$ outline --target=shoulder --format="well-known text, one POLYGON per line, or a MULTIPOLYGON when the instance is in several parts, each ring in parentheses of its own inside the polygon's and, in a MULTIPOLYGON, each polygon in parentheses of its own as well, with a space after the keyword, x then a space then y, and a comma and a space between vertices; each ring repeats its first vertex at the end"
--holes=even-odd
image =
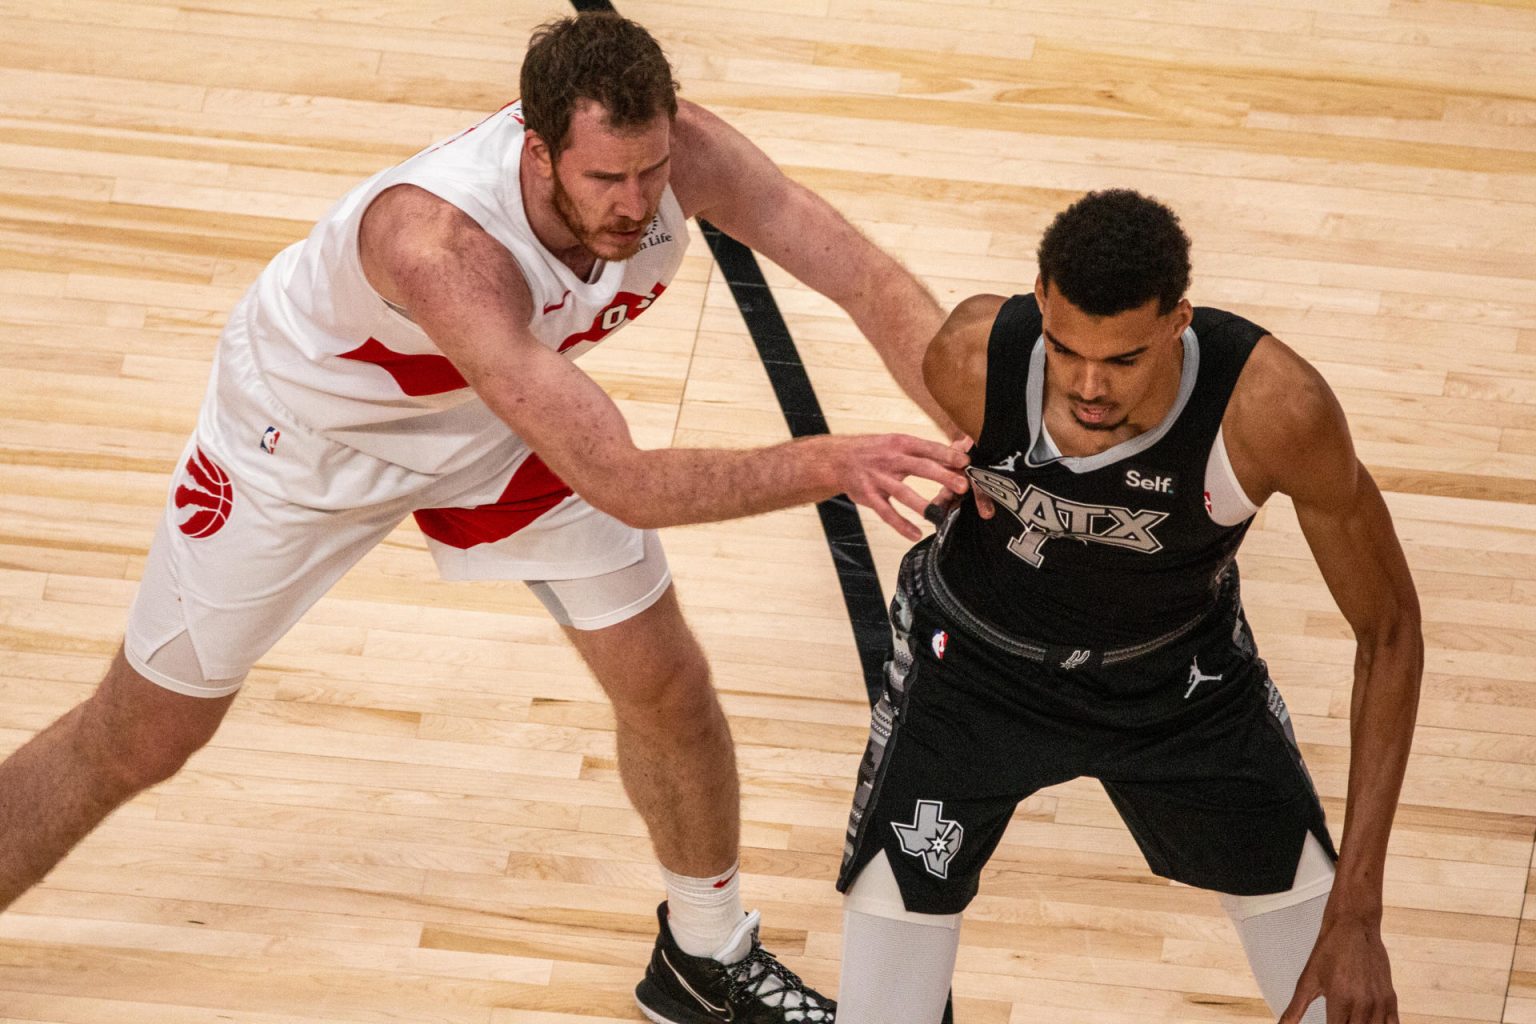
POLYGON ((1006 298, 998 295, 982 294, 965 299, 952 311, 926 350, 923 361, 924 382, 933 396, 962 430, 973 438, 978 436, 983 420, 987 372, 988 342, 994 322, 1006 298))
POLYGON ((728 188, 741 171, 744 159, 740 146, 747 140, 722 119, 699 105, 681 99, 672 132, 670 183, 681 206, 691 216, 714 205, 720 193, 728 188))
POLYGON ((992 326, 1006 298, 998 295, 983 294, 969 297, 960 302, 949 315, 929 345, 924 360, 925 374, 929 372, 931 363, 936 369, 959 361, 968 361, 979 352, 983 358, 981 369, 985 370, 984 358, 992 326))
POLYGON ((974 340, 978 333, 983 341, 990 334, 991 328, 1003 305, 1008 301, 1008 297, 992 294, 980 294, 968 297, 960 302, 948 316, 935 342, 945 339, 954 344, 962 343, 966 340, 974 340))
POLYGON ((674 156, 686 159, 705 159, 714 153, 723 133, 733 130, 724 120, 698 104, 679 98, 677 115, 673 124, 673 136, 674 156))
POLYGON ((1243 420, 1253 419, 1270 421, 1278 431, 1313 431, 1324 425, 1339 408, 1333 392, 1319 371, 1292 349, 1273 336, 1266 334, 1259 339, 1240 374, 1229 405, 1229 412, 1236 410, 1243 420))
POLYGON ((1240 374, 1223 419, 1223 436, 1240 481, 1257 504, 1276 490, 1304 501, 1315 491, 1325 491, 1353 474, 1356 460, 1345 414, 1330 386, 1316 368, 1271 334, 1260 338, 1240 374))
POLYGON ((361 222, 361 243, 366 251, 382 254, 451 247, 455 242, 471 238, 475 232, 484 233, 477 223, 463 210, 425 188, 412 184, 397 184, 382 191, 370 202, 361 222))
POLYGON ((359 254, 368 280, 384 298, 404 305, 410 296, 419 298, 423 289, 462 291, 467 287, 498 291, 514 305, 530 303, 525 275, 511 252, 462 209, 427 190, 415 185, 398 185, 385 190, 372 200, 359 225, 359 254))
POLYGON ((1267 335, 1267 331, 1252 321, 1236 313, 1215 307, 1201 306, 1193 306, 1191 326, 1200 334, 1225 332, 1229 331, 1249 335, 1254 338, 1267 335))
POLYGON ((728 122, 697 104, 679 100, 678 114, 673 124, 670 183, 681 207, 688 216, 702 216, 715 221, 746 222, 760 226, 786 217, 786 208, 806 191, 795 186, 767 154, 728 122))

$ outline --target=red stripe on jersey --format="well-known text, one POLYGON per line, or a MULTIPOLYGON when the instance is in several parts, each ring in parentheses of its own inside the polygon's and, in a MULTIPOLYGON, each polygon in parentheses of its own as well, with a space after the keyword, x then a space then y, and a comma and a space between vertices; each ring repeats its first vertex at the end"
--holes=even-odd
POLYGON ((417 510, 413 515, 424 534, 448 546, 463 549, 504 539, 520 530, 574 492, 533 453, 517 469, 497 502, 470 508, 436 508, 417 510))
POLYGON ((466 388, 468 384, 459 372, 445 356, 424 354, 409 355, 393 351, 371 336, 364 344, 351 351, 341 354, 341 358, 377 365, 389 373, 406 395, 415 397, 445 393, 466 388))

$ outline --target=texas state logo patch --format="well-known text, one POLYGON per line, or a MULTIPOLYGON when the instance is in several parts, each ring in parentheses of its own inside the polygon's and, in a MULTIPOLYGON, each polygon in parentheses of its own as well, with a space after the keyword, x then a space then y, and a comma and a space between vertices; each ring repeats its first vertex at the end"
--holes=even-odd
POLYGON ((919 858, 929 874, 941 879, 946 879, 950 862, 961 846, 964 830, 957 820, 943 818, 942 801, 917 800, 913 822, 906 823, 892 822, 892 826, 899 840, 903 854, 919 858))

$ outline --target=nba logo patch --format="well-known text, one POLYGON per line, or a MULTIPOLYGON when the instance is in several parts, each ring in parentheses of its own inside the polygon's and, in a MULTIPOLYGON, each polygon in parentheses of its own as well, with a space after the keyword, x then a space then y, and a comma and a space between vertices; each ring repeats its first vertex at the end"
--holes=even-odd
POLYGON ((931 644, 935 656, 941 661, 944 657, 947 649, 948 641, 948 634, 943 630, 936 630, 933 635, 931 644))
POLYGON ((260 442, 260 448, 265 452, 269 454, 274 454, 281 435, 279 430, 272 426, 268 426, 264 432, 260 442))

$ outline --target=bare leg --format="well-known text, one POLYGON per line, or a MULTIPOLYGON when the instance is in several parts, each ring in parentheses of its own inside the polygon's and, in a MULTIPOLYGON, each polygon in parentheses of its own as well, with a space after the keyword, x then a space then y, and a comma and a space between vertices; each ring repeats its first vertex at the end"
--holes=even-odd
POLYGON ((234 696, 210 699, 182 696, 156 685, 130 669, 119 651, 96 693, 26 743, 0 765, 0 911, 43 878, 65 855, 112 811, 139 792, 173 775, 190 755, 210 739, 234 696))
POLYGON ((739 787, 730 730, 711 684, 706 660, 683 618, 672 587, 646 611, 613 626, 593 631, 565 631, 608 695, 616 714, 618 764, 626 793, 646 823, 658 859, 664 868, 681 875, 705 877, 725 872, 737 860, 739 841, 739 787))

